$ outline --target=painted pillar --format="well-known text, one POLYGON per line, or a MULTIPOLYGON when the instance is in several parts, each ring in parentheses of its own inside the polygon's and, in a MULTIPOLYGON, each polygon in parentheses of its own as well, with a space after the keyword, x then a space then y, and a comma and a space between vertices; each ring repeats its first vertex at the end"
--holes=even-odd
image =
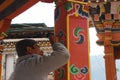
MULTIPOLYGON (((0 45, 0 80, 2 80, 2 57, 3 47, 4 46, 0 45)), ((1 43, 1 42, 0 41, 0 43, 1 43)))
POLYGON ((113 49, 113 46, 109 45, 104 46, 105 48, 105 54, 104 58, 105 60, 106 74, 106 80, 117 80, 116 66, 115 61, 113 49))
POLYGON ((67 64, 56 71, 55 72, 55 80, 90 80, 90 71, 89 54, 89 45, 88 26, 88 7, 87 3, 81 2, 83 1, 66 0, 56 0, 55 19, 55 34, 60 36, 61 37, 61 41, 68 49, 71 55, 70 59, 68 63, 69 64, 67 64))
POLYGON ((2 54, 0 54, 0 80, 2 80, 2 54))
POLYGON ((4 39, 7 35, 3 32, 9 28, 11 21, 10 19, 3 19, 5 20, 0 20, 0 80, 2 80, 2 53, 4 48, 2 44, 3 43, 2 39, 3 41, 3 37, 4 39))
POLYGON ((2 19, 4 20, 0 20, 0 33, 5 31, 9 28, 11 23, 11 19, 2 19))
POLYGON ((114 46, 111 45, 112 36, 112 32, 108 31, 110 32, 105 32, 104 35, 105 35, 104 44, 105 56, 104 57, 105 61, 106 73, 106 80, 117 80, 116 67, 115 59, 114 54, 114 46))

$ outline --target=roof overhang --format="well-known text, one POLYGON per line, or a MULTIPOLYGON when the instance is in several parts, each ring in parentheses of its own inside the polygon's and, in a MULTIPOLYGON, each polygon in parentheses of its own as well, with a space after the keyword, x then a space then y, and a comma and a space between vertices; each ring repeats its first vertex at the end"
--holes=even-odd
MULTIPOLYGON (((0 32, 2 32, 8 29, 11 23, 11 20, 26 10, 34 5, 38 2, 40 1, 50 3, 51 3, 55 0, 0 0, 0 32)), ((120 0, 82 0, 80 1, 89 2, 99 2, 110 1, 108 2, 113 1, 120 1, 120 0)), ((68 1, 70 0, 65 0, 68 1)))
POLYGON ((11 24, 11 20, 20 14, 25 11, 29 8, 36 4, 36 3, 40 1, 44 2, 51 3, 54 1, 52 0, 0 0, 0 32, 2 32, 9 28, 10 24, 11 24), (7 25, 6 23, 7 21, 7 25))

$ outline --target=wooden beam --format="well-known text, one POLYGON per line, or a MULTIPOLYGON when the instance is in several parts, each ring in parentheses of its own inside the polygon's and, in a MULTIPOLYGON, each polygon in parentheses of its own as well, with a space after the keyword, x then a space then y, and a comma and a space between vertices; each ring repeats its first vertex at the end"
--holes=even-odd
POLYGON ((0 0, 0 6, 4 1, 6 0, 0 0))
POLYGON ((5 0, 5 1, 1 3, 0 7, 0 11, 4 10, 5 8, 9 6, 9 5, 15 1, 16 0, 5 0))
POLYGON ((15 18, 17 16, 25 11, 34 5, 41 0, 29 0, 28 2, 24 4, 15 11, 6 17, 6 18, 11 19, 15 18))
POLYGON ((11 14, 15 12, 15 11, 23 5, 27 3, 29 0, 16 0, 8 6, 0 12, 0 20, 4 19, 5 18, 11 14))

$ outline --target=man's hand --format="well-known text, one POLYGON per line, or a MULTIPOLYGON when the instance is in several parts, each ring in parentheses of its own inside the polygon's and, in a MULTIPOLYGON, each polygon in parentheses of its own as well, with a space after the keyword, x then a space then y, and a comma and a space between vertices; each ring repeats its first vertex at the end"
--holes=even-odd
POLYGON ((52 46, 54 43, 60 42, 59 41, 59 37, 57 36, 51 35, 49 38, 49 40, 52 46))

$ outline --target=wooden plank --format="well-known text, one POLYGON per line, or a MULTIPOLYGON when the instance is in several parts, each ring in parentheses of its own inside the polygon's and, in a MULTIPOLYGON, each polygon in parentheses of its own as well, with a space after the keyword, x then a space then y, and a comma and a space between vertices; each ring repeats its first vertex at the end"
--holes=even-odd
POLYGON ((0 11, 4 10, 5 8, 15 1, 16 0, 5 0, 4 3, 3 1, 1 5, 0 3, 0 11))
MULTIPOLYGON (((15 1, 9 5, 3 10, 0 12, 0 20, 4 19, 4 18, 13 13, 24 4, 30 0, 17 0, 15 1)), ((6 2, 6 4, 7 4, 7 3, 6 2)))
MULTIPOLYGON (((20 14, 34 5, 41 0, 29 0, 24 4, 22 5, 12 13, 5 18, 7 18, 12 19, 19 15, 20 14)), ((21 0, 23 1, 25 0, 21 0)))

